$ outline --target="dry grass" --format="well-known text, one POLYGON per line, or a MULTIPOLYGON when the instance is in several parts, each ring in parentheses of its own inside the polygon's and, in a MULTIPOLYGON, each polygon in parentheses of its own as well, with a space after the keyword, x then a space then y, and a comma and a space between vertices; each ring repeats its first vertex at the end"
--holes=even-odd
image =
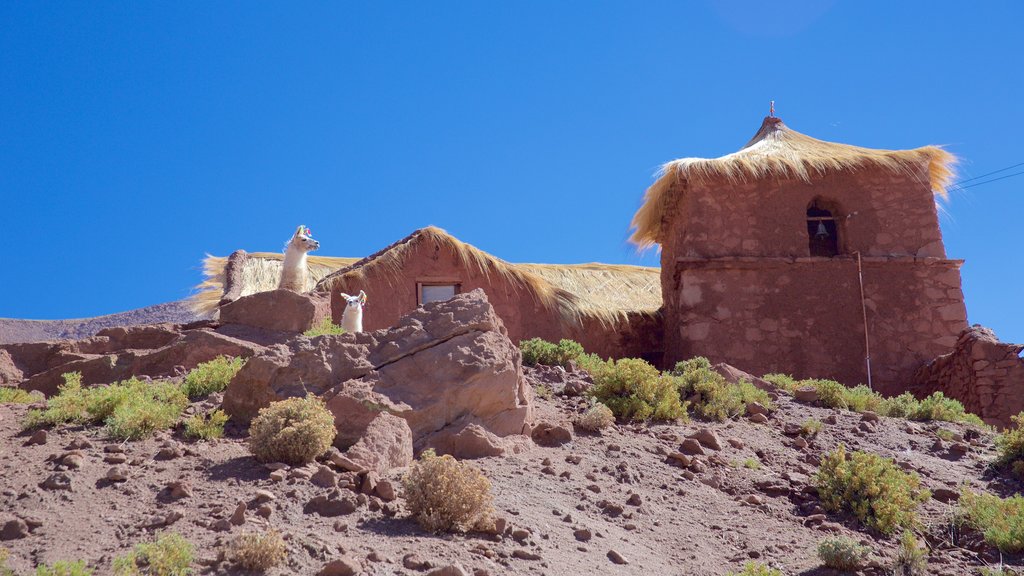
POLYGON ((684 158, 671 161, 662 166, 657 179, 645 192, 643 203, 632 220, 633 234, 630 240, 644 249, 662 241, 662 221, 677 195, 684 193, 692 184, 701 185, 716 181, 725 184, 744 182, 765 178, 794 178, 807 182, 828 173, 874 167, 910 176, 914 176, 921 167, 927 167, 929 185, 936 194, 943 196, 952 179, 955 157, 939 147, 928 146, 910 150, 879 150, 822 141, 789 129, 778 118, 766 118, 758 132, 740 151, 717 158, 684 158))
POLYGON ((615 421, 615 416, 611 409, 600 403, 594 403, 589 409, 576 420, 576 425, 585 430, 595 432, 613 425, 615 421))
POLYGON ((432 450, 425 450, 418 461, 414 463, 404 480, 405 495, 407 508, 421 526, 431 532, 467 531, 483 527, 491 518, 493 511, 493 499, 490 482, 477 467, 469 463, 459 461, 449 455, 436 456, 432 450))
POLYGON ((246 533, 235 538, 231 543, 228 549, 228 556, 233 563, 247 570, 263 572, 281 564, 287 556, 287 546, 280 534, 273 530, 263 533, 246 533))
POLYGON ((311 395, 304 398, 292 398, 272 403, 259 411, 258 416, 251 422, 249 446, 252 453, 260 462, 280 462, 296 465, 308 464, 329 449, 336 434, 333 415, 319 398, 311 395))

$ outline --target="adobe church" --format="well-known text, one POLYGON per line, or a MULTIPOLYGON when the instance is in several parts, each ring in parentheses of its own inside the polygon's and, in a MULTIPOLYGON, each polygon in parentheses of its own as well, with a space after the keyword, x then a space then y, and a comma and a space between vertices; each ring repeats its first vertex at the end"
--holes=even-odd
POLYGON ((789 129, 779 118, 769 116, 748 143, 737 152, 713 159, 685 158, 667 163, 634 217, 632 240, 641 246, 660 245, 665 365, 699 355, 738 366, 756 375, 779 371, 799 377, 829 377, 850 385, 869 382, 884 393, 901 393, 921 365, 952 350, 967 323, 959 270, 963 261, 947 259, 937 218, 936 195, 943 195, 951 177, 952 154, 933 146, 897 151, 870 149, 818 140, 789 129))

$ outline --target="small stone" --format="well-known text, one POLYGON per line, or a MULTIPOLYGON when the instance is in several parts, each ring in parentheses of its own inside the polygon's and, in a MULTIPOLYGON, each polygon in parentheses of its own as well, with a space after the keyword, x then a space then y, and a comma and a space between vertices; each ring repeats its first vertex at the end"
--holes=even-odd
POLYGON ((459 565, 448 565, 432 571, 427 574, 427 576, 469 576, 465 569, 459 565))
POLYGON ((4 541, 24 538, 29 535, 29 528, 26 522, 21 519, 16 518, 6 521, 0 529, 0 540, 4 541))
POLYGON ((256 501, 259 503, 264 503, 276 500, 276 497, 273 493, 267 490, 257 489, 255 493, 256 495, 256 501))
POLYGON ((962 442, 955 442, 950 445, 948 450, 951 456, 958 458, 962 457, 968 453, 970 449, 969 445, 962 442))
POLYGON ((548 466, 546 466, 541 469, 541 473, 547 475, 555 475, 555 471, 552 467, 548 466))
POLYGON ((123 482, 127 480, 130 472, 126 466, 114 466, 107 471, 106 478, 112 482, 123 482))
POLYGON ((71 476, 64 472, 57 472, 46 478, 40 485, 43 489, 58 490, 72 490, 71 476))
POLYGON ((183 481, 174 481, 169 483, 168 483, 166 487, 169 493, 169 495, 173 500, 177 500, 193 496, 193 489, 190 483, 183 481))
POLYGON ((375 490, 380 478, 378 472, 371 471, 366 473, 360 489, 361 493, 368 496, 374 494, 375 490))
POLYGON ((282 470, 286 470, 290 468, 290 465, 280 462, 273 462, 271 463, 265 463, 263 467, 271 471, 282 470))
POLYGON ((523 543, 529 538, 530 534, 529 530, 521 529, 516 529, 512 531, 512 538, 518 542, 523 543))
POLYGON ((513 551, 512 556, 518 559, 525 560, 535 561, 541 559, 540 555, 529 551, 524 549, 517 549, 513 551))
POLYGON ((681 443, 679 451, 686 455, 702 455, 705 453, 699 441, 693 438, 687 438, 681 443))
POLYGON ((578 541, 585 542, 591 540, 592 536, 592 532, 590 529, 583 528, 574 530, 574 536, 578 541))
POLYGON ((404 555, 402 563, 405 568, 411 570, 425 570, 432 567, 431 562, 422 560, 419 556, 413 553, 404 555))
POLYGON ((256 513, 257 515, 266 519, 269 519, 273 512, 273 508, 268 504, 262 504, 257 508, 256 513))
POLYGON ((838 417, 835 413, 829 415, 823 419, 823 423, 827 424, 832 425, 838 424, 838 417))
POLYGON ((793 442, 794 447, 798 449, 803 449, 808 447, 809 443, 805 438, 801 437, 797 437, 793 442))
POLYGON ((83 436, 77 436, 68 444, 68 449, 79 450, 89 449, 94 447, 93 443, 87 438, 83 436))
POLYGON ((611 550, 607 553, 607 557, 614 563, 620 565, 625 565, 629 563, 620 553, 614 550, 611 550))
POLYGON ((397 497, 394 485, 390 480, 380 480, 375 487, 375 494, 382 500, 386 502, 394 501, 397 497))
POLYGON ((182 450, 176 446, 165 446, 159 450, 155 456, 155 459, 160 460, 172 460, 181 457, 183 454, 182 450))
POLYGON ((343 454, 335 448, 332 448, 328 454, 328 460, 337 467, 343 470, 351 472, 360 473, 367 471, 366 467, 355 462, 343 454))
POLYGON ((127 457, 123 454, 117 453, 112 454, 107 454, 104 458, 104 462, 111 464, 121 464, 127 462, 127 457))
POLYGON ((742 439, 734 437, 728 438, 728 442, 734 449, 740 449, 744 448, 745 444, 742 439))
POLYGON ((765 424, 769 422, 769 420, 767 416, 763 414, 754 414, 748 417, 748 419, 751 422, 757 424, 765 424))
POLYGON ((123 453, 124 449, 122 445, 118 444, 109 444, 104 446, 104 452, 109 453, 123 453))
POLYGON ((764 500, 760 496, 751 494, 745 497, 744 502, 755 506, 763 504, 764 500))
POLYGON ((76 451, 65 456, 61 461, 63 465, 71 469, 80 469, 84 464, 85 460, 83 455, 76 451))
POLYGON ((639 494, 634 493, 627 499, 626 504, 633 506, 639 506, 642 504, 642 500, 639 494))
POLYGON ((220 519, 213 522, 210 526, 210 528, 215 531, 220 532, 229 531, 232 525, 228 519, 220 519))
POLYGON ((27 442, 28 445, 42 445, 47 443, 48 438, 48 434, 47 430, 43 429, 39 429, 33 433, 27 442))
POLYGON ((269 477, 271 481, 276 482, 280 482, 285 480, 287 475, 284 470, 275 470, 270 473, 269 477))
POLYGON ((818 391, 814 388, 799 388, 794 391, 793 396, 796 401, 807 403, 815 403, 818 399, 818 391))
POLYGON ((702 473, 707 470, 707 466, 701 461, 697 459, 693 459, 689 467, 689 470, 695 473, 702 473))
POLYGON ((947 503, 958 501, 960 497, 960 493, 945 487, 940 487, 932 490, 932 498, 940 502, 947 503))
POLYGON ((337 474, 327 466, 322 465, 317 468, 317 470, 310 478, 310 482, 317 486, 324 488, 334 488, 337 484, 337 474))
POLYGON ((757 402, 751 402, 746 405, 746 412, 748 415, 761 414, 768 416, 769 412, 767 408, 761 404, 757 402))
POLYGON ((346 532, 348 529, 348 523, 340 521, 336 521, 333 526, 333 529, 337 532, 346 532))
POLYGON ((719 439, 715 433, 709 428, 702 428, 688 437, 698 441, 701 446, 715 450, 721 450, 721 444, 719 439))
POLYGON ((794 423, 786 423, 783 429, 783 433, 788 436, 799 436, 802 432, 802 426, 798 424, 794 423))
POLYGON ((235 510, 230 518, 231 524, 238 526, 245 523, 245 513, 247 510, 247 506, 245 502, 239 502, 235 510))
POLYGON ((592 492, 596 493, 600 493, 601 491, 601 487, 595 484, 591 484, 586 487, 586 489, 592 492))
POLYGON ((335 560, 329 562, 322 567, 316 576, 353 576, 359 573, 362 569, 361 564, 354 558, 347 556, 343 556, 335 560))
POLYGON ((667 455, 667 460, 672 464, 684 467, 689 467, 692 461, 692 457, 686 455, 679 452, 674 452, 667 455))
POLYGON ((880 418, 877 413, 870 411, 865 411, 861 413, 861 420, 867 422, 879 422, 880 418))

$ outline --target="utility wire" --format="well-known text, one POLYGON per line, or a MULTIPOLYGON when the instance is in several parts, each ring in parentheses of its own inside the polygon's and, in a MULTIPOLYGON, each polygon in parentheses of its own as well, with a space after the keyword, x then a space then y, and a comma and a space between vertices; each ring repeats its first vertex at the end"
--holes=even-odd
MULTIPOLYGON (((976 182, 962 187, 959 183, 953 185, 959 189, 963 189, 970 188, 976 186, 990 183, 1005 179, 1016 176, 1024 175, 1024 171, 1019 172, 980 182, 976 182)), ((1001 170, 997 172, 1004 171, 1001 170)))
POLYGON ((956 183, 956 185, 980 179, 1021 166, 1024 166, 1024 162, 1016 164, 985 174, 963 180, 956 183))

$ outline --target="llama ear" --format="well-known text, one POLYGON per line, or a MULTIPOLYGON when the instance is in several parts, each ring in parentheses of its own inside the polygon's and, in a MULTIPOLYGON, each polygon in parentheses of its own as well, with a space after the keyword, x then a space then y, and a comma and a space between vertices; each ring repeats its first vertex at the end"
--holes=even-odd
POLYGON ((360 290, 359 297, 361 303, 365 303, 368 299, 366 293, 362 290, 360 290))
POLYGON ((341 293, 340 295, 345 299, 348 300, 352 298, 351 296, 345 293, 341 293))
POLYGON ((305 228, 305 225, 299 225, 296 230, 294 236, 299 237, 297 236, 302 236, 305 228))

